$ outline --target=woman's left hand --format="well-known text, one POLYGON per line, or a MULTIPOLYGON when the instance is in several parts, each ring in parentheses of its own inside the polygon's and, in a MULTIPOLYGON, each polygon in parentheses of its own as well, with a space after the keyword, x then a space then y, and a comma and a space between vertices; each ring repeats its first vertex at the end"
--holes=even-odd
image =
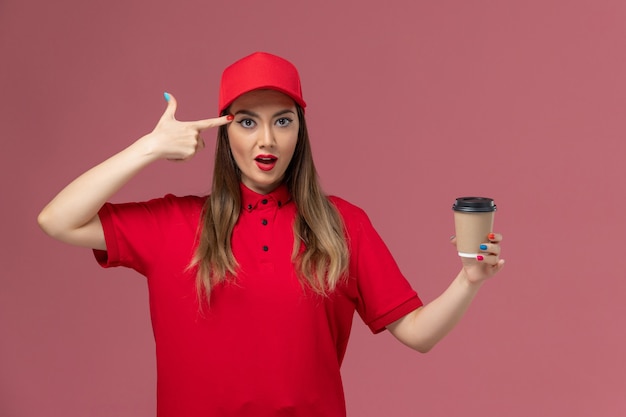
MULTIPOLYGON (((492 277, 503 268, 505 262, 504 259, 500 259, 502 235, 497 233, 491 233, 487 236, 488 240, 481 247, 479 254, 476 259, 464 259, 463 265, 463 269, 467 278, 470 283, 480 283, 492 277)), ((456 239, 453 238, 451 243, 456 244, 456 239)))

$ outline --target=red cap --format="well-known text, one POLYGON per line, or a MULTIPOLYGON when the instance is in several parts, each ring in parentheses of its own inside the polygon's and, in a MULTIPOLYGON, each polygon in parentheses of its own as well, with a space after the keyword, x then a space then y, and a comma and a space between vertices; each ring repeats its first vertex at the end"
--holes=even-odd
POLYGON ((263 52, 256 52, 237 61, 225 69, 222 75, 219 96, 219 115, 237 98, 243 94, 258 89, 273 89, 288 95, 304 109, 306 104, 302 97, 301 82, 296 67, 288 61, 278 56, 263 52))

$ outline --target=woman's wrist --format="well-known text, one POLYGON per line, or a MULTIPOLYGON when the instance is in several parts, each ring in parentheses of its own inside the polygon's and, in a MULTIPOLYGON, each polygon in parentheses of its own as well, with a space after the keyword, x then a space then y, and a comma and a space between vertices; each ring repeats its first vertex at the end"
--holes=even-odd
POLYGON ((485 281, 485 280, 476 281, 471 278, 471 276, 466 269, 465 265, 460 271, 457 276, 456 280, 462 285, 466 287, 472 291, 477 291, 481 288, 485 281))
POLYGON ((132 144, 128 149, 136 158, 142 159, 144 163, 150 163, 165 157, 160 154, 158 143, 158 139, 155 134, 156 133, 152 132, 145 135, 132 144))

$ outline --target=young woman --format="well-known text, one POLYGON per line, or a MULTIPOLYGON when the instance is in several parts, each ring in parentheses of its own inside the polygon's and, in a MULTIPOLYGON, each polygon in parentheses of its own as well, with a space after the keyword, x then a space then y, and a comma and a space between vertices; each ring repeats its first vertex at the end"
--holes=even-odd
POLYGON ((166 92, 167 108, 154 130, 114 156, 75 179, 46 206, 37 219, 46 233, 66 243, 93 248, 97 261, 105 267, 122 266, 131 267, 147 277, 157 358, 157 410, 159 417, 254 416, 343 416, 345 409, 340 370, 355 310, 375 334, 388 329, 399 341, 420 352, 429 351, 460 319, 483 282, 501 269, 504 261, 499 259, 501 235, 488 236, 478 261, 464 264, 448 289, 425 307, 401 272, 364 211, 339 198, 325 196, 320 189, 311 153, 304 114, 305 105, 296 68, 285 59, 266 53, 255 53, 232 64, 221 76, 218 118, 189 122, 175 120, 176 100, 166 92), (111 204, 106 201, 140 170, 158 159, 187 160, 204 147, 200 132, 219 127, 211 196, 165 197, 141 203, 111 204))

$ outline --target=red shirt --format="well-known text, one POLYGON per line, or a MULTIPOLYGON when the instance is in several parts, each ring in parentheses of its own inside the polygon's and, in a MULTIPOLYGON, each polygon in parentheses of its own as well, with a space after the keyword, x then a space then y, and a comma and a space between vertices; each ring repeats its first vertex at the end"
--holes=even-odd
POLYGON ((143 203, 107 204, 99 212, 108 251, 94 251, 98 262, 105 267, 122 266, 133 268, 147 277, 151 316, 156 346, 157 368, 157 416, 164 417, 255 416, 345 416, 345 405, 340 373, 340 368, 348 340, 355 310, 375 334, 423 304, 403 276, 385 245, 362 210, 339 198, 330 197, 343 218, 347 230, 350 253, 349 279, 326 298, 303 288, 296 275, 291 260, 294 238, 292 228, 297 209, 284 185, 268 195, 260 195, 242 185, 242 212, 233 232, 232 249, 240 267, 236 280, 213 288, 210 307, 200 313, 195 288, 195 272, 186 270, 194 251, 201 210, 206 197, 177 197, 170 195, 143 203))

